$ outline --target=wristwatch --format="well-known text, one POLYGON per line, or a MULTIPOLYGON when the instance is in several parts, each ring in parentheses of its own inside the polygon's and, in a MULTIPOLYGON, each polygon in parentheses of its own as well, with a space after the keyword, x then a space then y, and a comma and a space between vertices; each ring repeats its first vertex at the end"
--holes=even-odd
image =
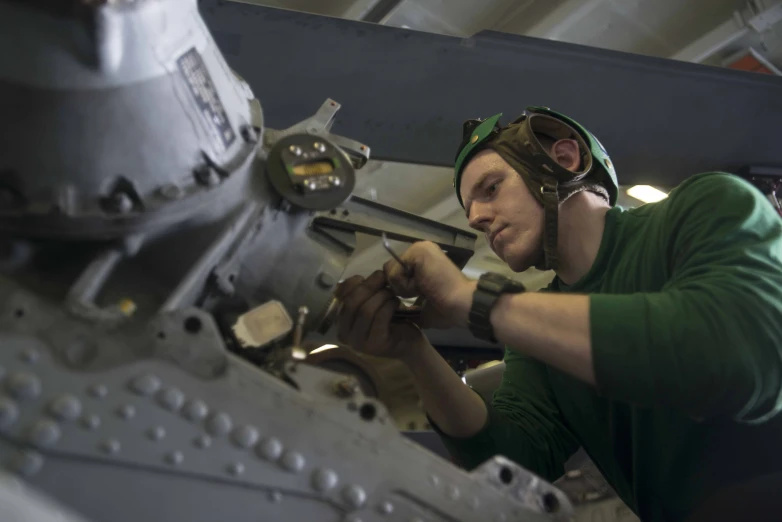
POLYGON ((470 332, 477 338, 497 343, 490 320, 491 311, 500 296, 507 293, 520 293, 526 290, 522 284, 496 273, 488 272, 481 275, 474 293, 468 321, 470 332))

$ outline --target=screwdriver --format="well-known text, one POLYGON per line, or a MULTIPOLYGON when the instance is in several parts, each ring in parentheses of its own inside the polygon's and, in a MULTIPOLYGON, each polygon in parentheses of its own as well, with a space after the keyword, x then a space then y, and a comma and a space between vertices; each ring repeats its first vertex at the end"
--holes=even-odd
MULTIPOLYGON (((394 312, 393 317, 394 320, 409 320, 413 321, 420 319, 422 308, 424 301, 420 296, 415 302, 413 306, 408 308, 400 308, 394 312)), ((405 274, 408 278, 412 278, 412 270, 399 256, 392 248, 385 232, 384 231, 381 235, 383 246, 387 251, 402 267, 405 274)))

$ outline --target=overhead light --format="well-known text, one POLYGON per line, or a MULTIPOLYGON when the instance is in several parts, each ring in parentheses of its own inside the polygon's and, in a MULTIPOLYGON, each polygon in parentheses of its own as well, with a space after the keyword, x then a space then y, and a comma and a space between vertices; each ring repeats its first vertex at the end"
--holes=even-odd
POLYGON ((668 197, 666 193, 648 185, 636 185, 627 190, 627 194, 632 197, 646 203, 651 203, 660 201, 668 197))
POLYGON ((325 351, 331 349, 338 348, 338 346, 333 344, 325 344, 311 351, 310 354, 313 354, 325 351))

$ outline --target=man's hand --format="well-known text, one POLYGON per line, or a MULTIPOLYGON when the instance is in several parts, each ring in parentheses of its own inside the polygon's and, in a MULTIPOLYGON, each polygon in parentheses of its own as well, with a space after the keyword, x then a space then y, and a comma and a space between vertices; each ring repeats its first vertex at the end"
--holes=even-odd
POLYGON ((389 285, 395 294, 404 297, 423 297, 426 301, 422 313, 421 326, 425 328, 444 328, 463 327, 467 325, 473 295, 477 282, 469 280, 438 246, 431 242, 419 242, 414 244, 400 256, 411 272, 409 276, 396 260, 391 260, 385 264, 384 271, 389 285))
POLYGON ((343 303, 337 320, 339 341, 350 346, 355 350, 375 356, 403 359, 427 342, 423 334, 414 324, 407 322, 392 322, 393 313, 400 307, 400 301, 387 286, 386 277, 382 271, 377 271, 365 279, 359 276, 351 277, 339 285, 334 296, 343 303))

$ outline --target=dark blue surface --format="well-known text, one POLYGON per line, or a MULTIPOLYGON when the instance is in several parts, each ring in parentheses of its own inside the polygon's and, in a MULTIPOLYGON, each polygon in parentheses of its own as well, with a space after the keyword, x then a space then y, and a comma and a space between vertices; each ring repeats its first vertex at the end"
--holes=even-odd
POLYGON ((734 171, 743 165, 782 166, 782 78, 611 51, 490 31, 465 39, 220 0, 200 0, 201 11, 231 67, 248 81, 264 108, 267 125, 281 129, 313 114, 327 97, 342 103, 333 131, 371 145, 374 159, 452 166, 463 120, 504 112, 506 122, 529 105, 545 105, 568 114, 592 130, 611 153, 622 184, 655 183, 669 186, 697 172, 717 169, 734 171))

